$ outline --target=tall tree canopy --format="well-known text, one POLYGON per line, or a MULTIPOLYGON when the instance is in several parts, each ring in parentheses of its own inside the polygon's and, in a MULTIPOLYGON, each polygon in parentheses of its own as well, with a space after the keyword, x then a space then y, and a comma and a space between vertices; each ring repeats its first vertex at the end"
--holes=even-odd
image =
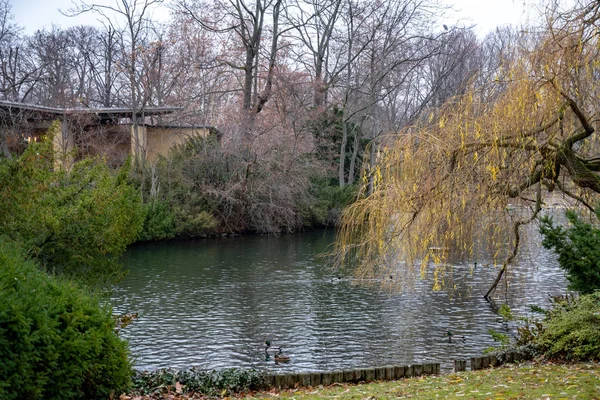
MULTIPOLYGON (((590 211, 600 192, 600 156, 595 126, 600 112, 599 49, 600 4, 596 1, 580 5, 569 13, 548 12, 546 27, 539 33, 522 35, 512 47, 519 55, 503 61, 495 73, 482 72, 493 79, 483 83, 476 78, 464 94, 449 100, 440 108, 425 113, 418 122, 389 137, 380 151, 377 165, 366 173, 374 183, 371 195, 365 186, 363 197, 345 213, 337 251, 341 263, 355 263, 359 274, 373 276, 393 274, 407 278, 416 275, 418 267, 423 275, 432 267, 437 278, 448 254, 443 249, 470 259, 475 259, 478 240, 483 237, 494 245, 497 258, 503 264, 498 278, 486 296, 490 296, 503 273, 516 255, 519 242, 519 227, 534 220, 552 192, 559 192, 590 211)), ((436 279, 434 286, 441 287, 441 279, 436 279)))

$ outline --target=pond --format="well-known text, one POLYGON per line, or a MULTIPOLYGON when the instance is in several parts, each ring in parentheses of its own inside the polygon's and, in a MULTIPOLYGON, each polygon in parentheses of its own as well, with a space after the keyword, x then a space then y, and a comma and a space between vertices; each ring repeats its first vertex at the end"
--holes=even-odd
MULTIPOLYGON (((413 290, 397 293, 374 286, 364 285, 346 276, 339 278, 322 255, 334 240, 333 231, 316 231, 278 237, 250 236, 156 243, 137 245, 128 250, 122 261, 131 272, 113 293, 112 302, 116 313, 139 312, 139 318, 120 333, 130 342, 136 368, 143 369, 198 367, 205 370, 238 367, 280 371, 311 371, 425 362, 441 362, 443 368, 449 368, 453 359, 482 354, 484 349, 495 345, 487 329, 506 332, 512 328, 499 317, 482 297, 498 270, 492 267, 467 265, 453 265, 452 273, 461 288, 460 293, 433 292, 429 281, 417 282, 413 290), (266 359, 263 344, 267 338, 282 345, 291 362, 277 365, 272 358, 266 359), (466 336, 466 341, 455 340, 448 344, 447 331, 466 336)), ((564 294, 566 281, 552 254, 540 248, 538 237, 524 245, 517 264, 511 268, 509 293, 502 293, 506 285, 500 284, 498 299, 526 315, 529 304, 548 306, 548 294, 564 294)))

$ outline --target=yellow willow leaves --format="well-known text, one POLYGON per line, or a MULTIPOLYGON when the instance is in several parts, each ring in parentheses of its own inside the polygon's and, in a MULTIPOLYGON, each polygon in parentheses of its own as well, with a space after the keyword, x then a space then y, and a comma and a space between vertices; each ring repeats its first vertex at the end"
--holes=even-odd
MULTIPOLYGON (((381 150, 376 168, 364 171, 362 198, 344 211, 336 249, 338 261, 356 263, 358 273, 373 277, 392 270, 395 277, 412 277, 412 268, 419 269, 422 277, 434 266, 434 288, 443 287, 439 266, 450 257, 463 260, 477 256, 477 246, 486 247, 487 254, 492 254, 491 265, 510 252, 505 243, 510 243, 510 221, 514 220, 507 207, 510 203, 520 205, 523 214, 527 214, 537 186, 527 187, 521 192, 517 191, 539 169, 552 164, 543 155, 557 148, 566 137, 581 130, 578 117, 566 107, 564 92, 581 102, 586 113, 600 104, 600 83, 594 75, 600 75, 594 53, 579 51, 590 59, 578 59, 577 65, 593 65, 593 68, 567 68, 571 55, 562 56, 566 46, 549 47, 543 42, 537 54, 524 54, 506 71, 511 81, 491 83, 491 87, 481 91, 471 87, 463 96, 455 98, 414 125, 384 140, 386 147, 381 150), (480 93, 494 93, 493 100, 481 98, 480 93), (449 252, 431 253, 432 248, 447 248, 449 252), (518 194, 515 198, 507 197, 511 190, 518 194), (368 194, 369 180, 374 191, 368 194)), ((600 144, 583 143, 581 148, 590 151, 600 149, 600 144)), ((575 188, 572 192, 587 199, 590 193, 575 188)))
POLYGON ((500 168, 494 165, 490 164, 486 166, 486 168, 489 172, 491 177, 493 181, 497 180, 497 176, 500 171, 500 168))
POLYGON ((442 288, 442 286, 440 280, 440 269, 436 268, 435 270, 434 268, 434 281, 432 289, 435 290, 441 290, 442 288))

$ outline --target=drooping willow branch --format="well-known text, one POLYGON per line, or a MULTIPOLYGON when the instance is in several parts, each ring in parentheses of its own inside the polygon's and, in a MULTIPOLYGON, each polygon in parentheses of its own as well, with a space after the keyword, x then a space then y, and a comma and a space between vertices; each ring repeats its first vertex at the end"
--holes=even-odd
POLYGON ((514 242, 512 251, 503 263, 502 267, 493 283, 488 290, 484 297, 488 301, 494 293, 508 266, 514 259, 517 256, 520 243, 520 227, 528 224, 535 220, 541 210, 541 189, 542 185, 540 184, 537 191, 535 208, 533 214, 527 220, 518 220, 513 223, 512 229, 514 236, 514 242))

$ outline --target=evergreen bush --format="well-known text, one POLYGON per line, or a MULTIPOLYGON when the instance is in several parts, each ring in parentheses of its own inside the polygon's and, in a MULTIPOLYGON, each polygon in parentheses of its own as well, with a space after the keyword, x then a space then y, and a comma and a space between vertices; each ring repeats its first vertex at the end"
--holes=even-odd
POLYGON ((533 340, 536 346, 548 357, 576 361, 600 360, 600 292, 581 296, 577 299, 569 301, 565 300, 556 304, 547 314, 543 322, 543 329, 538 330, 537 335, 533 340))
POLYGON ((132 373, 127 344, 115 334, 115 322, 110 309, 101 305, 98 299, 87 294, 74 283, 54 278, 46 274, 32 261, 24 259, 20 249, 4 237, 0 237, 0 291, 2 298, 0 302, 0 399, 6 400, 19 399, 107 399, 128 389, 132 373))
POLYGON ((142 229, 138 238, 139 241, 149 241, 171 239, 177 236, 179 232, 176 222, 176 218, 175 213, 171 210, 169 205, 165 201, 157 200, 144 205, 145 211, 145 217, 142 229))
POLYGON ((76 279, 89 285, 98 287, 115 283, 125 275, 119 260, 128 245, 136 239, 142 226, 144 215, 138 192, 126 179, 130 169, 126 166, 116 172, 111 171, 103 160, 98 158, 85 158, 74 163, 69 170, 55 170, 52 137, 56 134, 61 134, 58 125, 54 124, 47 138, 39 142, 32 142, 21 156, 0 160, 0 233, 10 239, 21 244, 28 258, 35 260, 38 265, 50 273, 76 279))
MULTIPOLYGON (((540 219, 540 230, 544 237, 542 244, 547 249, 554 249, 558 256, 559 265, 566 271, 570 289, 584 294, 591 293, 595 290, 600 289, 600 229, 584 221, 573 210, 569 210, 565 213, 570 225, 566 228, 559 225, 555 225, 551 217, 545 216, 540 219)), ((596 209, 596 217, 600 220, 600 209, 596 209)))

